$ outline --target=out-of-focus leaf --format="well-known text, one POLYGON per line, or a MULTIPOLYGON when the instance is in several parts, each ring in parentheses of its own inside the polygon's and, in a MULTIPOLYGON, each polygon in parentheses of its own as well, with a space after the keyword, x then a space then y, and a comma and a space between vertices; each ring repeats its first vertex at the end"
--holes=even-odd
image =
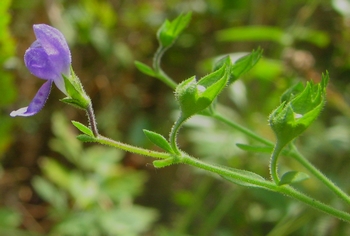
POLYGON ((67 197, 65 193, 50 182, 43 178, 38 176, 37 176, 33 178, 32 183, 33 186, 35 190, 40 196, 43 199, 52 205, 56 210, 63 211, 67 210, 67 197))
POLYGON ((133 236, 142 235, 142 233, 150 229, 152 224, 157 218, 157 212, 152 209, 139 206, 132 206, 128 207, 124 207, 111 211, 107 211, 100 215, 99 223, 104 230, 107 235, 128 235, 133 236))
POLYGON ((40 165, 45 175, 53 182, 59 186, 64 189, 69 189, 69 185, 71 180, 70 177, 70 172, 65 168, 58 162, 52 159, 46 158, 41 161, 40 165))
POLYGON ((156 75, 153 69, 147 65, 141 62, 137 61, 134 62, 134 63, 138 70, 147 75, 152 76, 150 77, 155 77, 156 75))
POLYGON ((21 218, 22 218, 19 212, 16 211, 8 208, 0 208, 0 228, 4 228, 2 227, 9 228, 13 228, 19 226, 21 223, 21 218))
POLYGON ((296 40, 305 41, 313 44, 321 48, 325 47, 330 43, 330 39, 329 35, 325 32, 317 30, 315 30, 303 27, 304 28, 296 28, 295 31, 295 38, 296 40))
POLYGON ((237 27, 221 30, 216 33, 217 40, 222 41, 275 41, 275 42, 287 45, 291 43, 291 37, 286 34, 284 30, 276 27, 264 26, 247 26, 245 27, 237 27))

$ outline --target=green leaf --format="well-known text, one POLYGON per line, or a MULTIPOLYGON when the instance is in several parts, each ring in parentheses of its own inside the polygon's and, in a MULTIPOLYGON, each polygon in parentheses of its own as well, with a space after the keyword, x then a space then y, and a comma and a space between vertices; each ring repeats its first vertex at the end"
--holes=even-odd
POLYGON ((221 30, 216 33, 216 37, 218 41, 227 41, 231 42, 242 41, 272 41, 280 44, 286 46, 288 46, 296 40, 308 42, 313 44, 319 47, 324 47, 328 45, 330 41, 330 38, 328 34, 322 31, 314 30, 304 27, 298 27, 294 29, 294 34, 290 34, 286 33, 283 29, 277 27, 265 26, 246 26, 244 27, 237 27, 221 30))
MULTIPOLYGON (((234 168, 226 167, 224 167, 234 173, 236 173, 244 176, 248 178, 257 180, 258 181, 266 181, 263 177, 255 173, 248 171, 234 168)), ((246 182, 239 179, 233 178, 231 176, 227 176, 221 175, 223 178, 229 181, 242 186, 251 187, 257 187, 262 188, 262 187, 253 183, 246 182)))
POLYGON ((77 136, 77 139, 83 142, 96 142, 96 139, 92 136, 90 136, 85 134, 81 134, 77 136))
POLYGON ((93 133, 90 128, 81 123, 76 121, 72 121, 72 124, 77 128, 83 133, 92 137, 94 136, 93 133))
POLYGON ((300 82, 287 89, 282 95, 281 98, 281 103, 286 102, 288 102, 293 99, 296 95, 301 93, 304 89, 304 87, 302 83, 300 82))
POLYGON ((43 199, 49 203, 55 208, 60 211, 63 211, 67 209, 67 198, 65 192, 56 187, 55 185, 48 181, 48 180, 38 176, 35 176, 32 181, 32 184, 35 190, 40 196, 43 199))
POLYGON ((282 185, 294 183, 303 181, 309 178, 310 177, 306 174, 302 172, 294 171, 290 171, 288 172, 284 173, 280 180, 279 185, 282 185))
POLYGON ((186 14, 180 14, 177 18, 172 21, 166 20, 159 29, 157 33, 157 37, 161 46, 165 48, 171 46, 184 29, 186 28, 190 21, 191 17, 191 12, 190 12, 186 14))
POLYGON ((170 153, 174 153, 173 148, 172 150, 171 146, 163 136, 157 133, 144 129, 143 130, 144 133, 150 141, 159 147, 166 151, 170 153))
MULTIPOLYGON (((256 49, 258 50, 254 50, 249 54, 244 56, 235 61, 231 68, 230 78, 229 79, 228 84, 232 84, 235 81, 240 77, 246 73, 255 66, 260 59, 261 59, 263 51, 261 48, 256 49)), ((230 56, 228 55, 219 60, 214 64, 213 71, 218 70, 225 62, 230 56)))
POLYGON ((40 163, 42 170, 47 178, 60 187, 67 190, 68 189, 70 185, 71 171, 67 169, 61 164, 57 161, 53 159, 45 158, 40 163))
POLYGON ((255 66, 262 56, 263 50, 260 48, 256 49, 258 50, 253 50, 252 53, 248 54, 249 55, 244 56, 236 61, 231 68, 231 73, 230 78, 228 84, 230 84, 237 80, 240 77, 246 73, 255 66))
POLYGON ((269 146, 259 146, 249 145, 237 143, 236 146, 241 149, 247 151, 253 152, 266 153, 270 153, 272 152, 274 147, 273 146, 267 147, 269 146))
POLYGON ((294 31, 295 33, 294 37, 298 40, 308 42, 313 44, 317 46, 322 48, 327 46, 330 42, 330 38, 328 34, 327 33, 323 31, 315 30, 305 27, 296 27, 294 31))
POLYGON ((153 164, 155 168, 161 168, 175 164, 174 159, 175 158, 166 158, 168 159, 161 160, 157 160, 153 161, 153 164))
POLYGON ((156 75, 156 74, 152 68, 145 64, 141 62, 137 61, 134 61, 135 65, 139 71, 143 73, 152 77, 155 77, 156 75))
POLYGON ((22 214, 21 216, 20 211, 6 207, 2 206, 0 209, 0 229, 12 228, 16 228, 20 226, 21 224, 22 218, 22 214))
POLYGON ((264 26, 248 26, 244 27, 236 27, 223 30, 217 32, 216 37, 218 41, 228 41, 232 42, 239 41, 273 41, 279 43, 283 45, 289 45, 292 41, 292 37, 285 33, 285 31, 281 29, 276 27, 264 26))

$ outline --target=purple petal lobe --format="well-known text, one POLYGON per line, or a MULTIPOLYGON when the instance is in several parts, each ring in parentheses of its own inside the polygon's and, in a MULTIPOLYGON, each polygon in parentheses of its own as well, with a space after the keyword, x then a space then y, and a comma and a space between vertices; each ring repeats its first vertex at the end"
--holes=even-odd
POLYGON ((30 48, 26 50, 24 57, 24 59, 26 66, 30 71, 32 74, 42 79, 46 80, 56 78, 60 76, 58 75, 56 70, 50 62, 49 56, 47 55, 45 51, 41 46, 38 41, 35 41, 30 47, 30 48))
POLYGON ((17 116, 30 116, 34 115, 40 111, 44 106, 47 99, 50 93, 51 88, 53 80, 49 80, 43 84, 31 102, 28 107, 21 108, 17 110, 10 113, 10 116, 14 117, 17 116))
POLYGON ((46 53, 50 59, 50 61, 53 65, 58 75, 61 77, 61 74, 69 75, 70 66, 71 62, 71 56, 69 48, 65 39, 61 32, 55 28, 44 24, 38 24, 33 26, 34 30, 37 40, 46 53))
POLYGON ((70 74, 71 56, 69 48, 66 41, 64 37, 60 31, 50 26, 43 24, 38 24, 33 26, 35 35, 37 39, 30 47, 26 52, 24 56, 24 60, 27 67, 32 74, 42 79, 54 81, 57 86, 61 91, 67 95, 62 74, 69 76, 70 74))

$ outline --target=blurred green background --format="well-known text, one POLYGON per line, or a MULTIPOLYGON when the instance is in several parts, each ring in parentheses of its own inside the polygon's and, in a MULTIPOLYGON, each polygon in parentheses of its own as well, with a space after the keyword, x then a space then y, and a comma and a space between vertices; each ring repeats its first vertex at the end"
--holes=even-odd
MULTIPOLYGON (((225 54, 242 55, 260 46, 265 54, 255 68, 220 95, 221 108, 229 117, 267 138, 275 140, 267 122, 268 115, 279 103, 280 94, 297 81, 319 80, 322 72, 329 71, 331 78, 328 94, 328 103, 321 116, 297 142, 300 149, 312 162, 344 190, 350 192, 349 176, 350 132, 350 0, 295 0, 291 1, 269 0, 123 0, 46 0, 2 0, 0 6, 0 162, 0 235, 231 235, 350 235, 349 225, 277 194, 233 185, 219 178, 186 166, 173 166, 154 170, 151 159, 96 145, 81 144, 75 138, 77 132, 69 121, 76 120, 86 124, 85 113, 59 102, 63 94, 54 88, 44 109, 32 118, 10 118, 8 113, 28 104, 43 81, 32 76, 24 66, 23 57, 25 51, 35 39, 31 25, 39 23, 50 24, 63 32, 71 48, 73 67, 93 102, 101 133, 112 138, 147 148, 153 148, 141 129, 153 130, 166 136, 169 132, 177 109, 172 90, 160 82, 137 71, 134 65, 135 59, 151 66, 153 53, 157 48, 156 31, 166 18, 171 19, 184 12, 193 11, 191 23, 175 44, 165 55, 162 62, 163 68, 177 83, 193 75, 202 76, 210 72, 212 59, 225 54)), ((268 178, 268 155, 243 152, 235 147, 235 143, 251 143, 245 137, 224 125, 201 117, 194 117, 180 133, 180 144, 183 149, 201 159, 256 172, 268 178)), ((316 180, 312 178, 297 186, 312 196, 316 196, 327 203, 349 210, 316 180)), ((293 169, 303 171, 299 164, 281 157, 281 170, 293 169)))

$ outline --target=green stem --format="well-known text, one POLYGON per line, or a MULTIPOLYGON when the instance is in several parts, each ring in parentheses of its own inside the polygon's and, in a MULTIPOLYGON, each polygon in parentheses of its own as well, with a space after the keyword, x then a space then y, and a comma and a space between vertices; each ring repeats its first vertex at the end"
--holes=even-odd
MULTIPOLYGON (((350 204, 350 197, 330 180, 321 172, 316 168, 299 152, 295 146, 296 145, 292 145, 291 147, 291 151, 286 154, 287 155, 294 158, 297 161, 305 168, 323 183, 333 192, 347 203, 350 204)), ((216 119, 245 134, 249 137, 253 139, 269 146, 273 146, 273 143, 269 141, 247 129, 224 117, 218 113, 215 113, 212 117, 216 119)))
POLYGON ((347 203, 350 204, 350 197, 342 190, 337 186, 321 172, 308 161, 297 149, 293 143, 291 146, 291 152, 288 154, 300 163, 311 173, 317 178, 324 184, 339 197, 347 203))
POLYGON ((176 121, 173 126, 169 135, 169 141, 172 148, 175 152, 176 154, 180 155, 181 153, 178 147, 177 142, 177 135, 180 128, 183 123, 186 119, 181 115, 180 116, 176 121))
POLYGON ((98 137, 99 136, 98 127, 97 129, 97 124, 94 112, 91 101, 89 105, 86 109, 86 113, 88 117, 88 120, 90 128, 92 131, 94 135, 94 137, 98 137))
POLYGON ((252 178, 246 175, 241 174, 237 172, 233 172, 223 167, 218 166, 205 163, 197 159, 193 158, 189 156, 182 156, 182 162, 189 165, 209 171, 220 175, 225 176, 232 178, 262 187, 271 191, 278 192, 285 195, 302 202, 316 209, 348 222, 350 222, 350 214, 340 210, 336 209, 321 202, 305 195, 296 190, 290 186, 287 185, 277 186, 274 182, 252 178))
POLYGON ((156 73, 156 77, 169 86, 170 88, 175 89, 177 85, 162 69, 160 65, 161 59, 163 55, 165 52, 169 47, 163 48, 165 47, 159 46, 154 56, 153 61, 153 68, 156 73))
POLYGON ((159 152, 137 147, 123 143, 107 138, 103 136, 99 135, 98 137, 94 138, 94 141, 99 143, 102 144, 110 146, 126 151, 133 153, 142 155, 156 158, 165 159, 172 157, 172 155, 167 153, 159 152))
POLYGON ((279 156, 284 146, 285 145, 280 145, 280 142, 277 142, 272 153, 270 160, 270 173, 272 180, 276 183, 274 184, 279 185, 280 180, 278 176, 278 172, 277 168, 278 162, 277 164, 278 158, 279 156))
POLYGON ((271 142, 261 137, 250 130, 241 126, 242 125, 237 124, 234 122, 228 119, 220 114, 216 112, 210 117, 216 118, 215 119, 224 123, 235 129, 260 142, 267 145, 268 146, 274 146, 274 143, 271 142))

